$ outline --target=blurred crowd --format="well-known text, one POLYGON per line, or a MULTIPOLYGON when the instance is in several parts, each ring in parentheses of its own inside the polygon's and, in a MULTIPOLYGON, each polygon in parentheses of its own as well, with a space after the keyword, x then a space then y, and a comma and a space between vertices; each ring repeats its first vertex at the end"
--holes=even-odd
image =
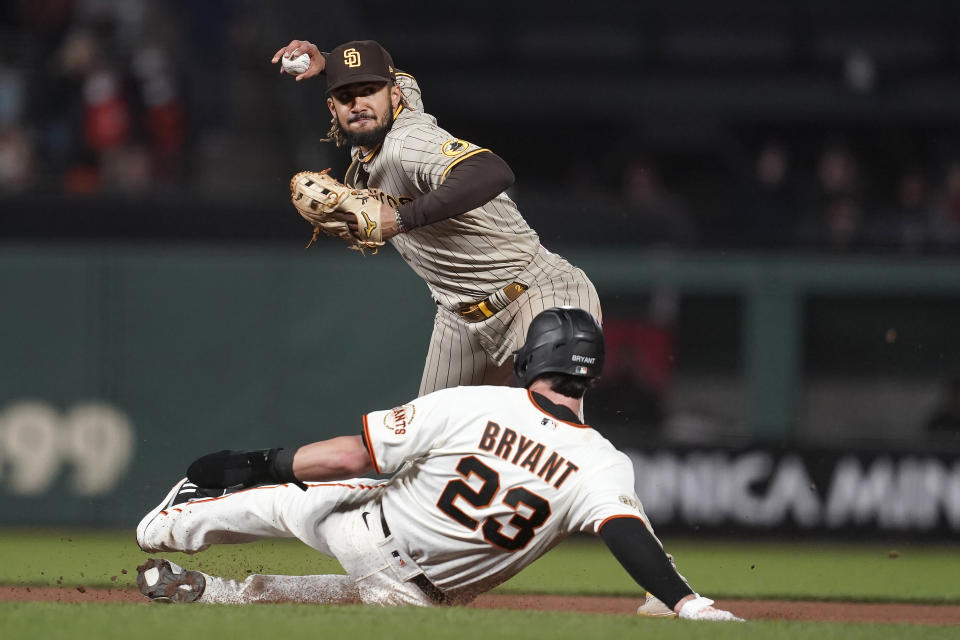
POLYGON ((189 168, 198 133, 216 124, 217 114, 225 100, 217 71, 228 56, 230 30, 236 27, 235 17, 246 3, 223 0, 169 0, 12 0, 0 8, 0 194, 34 190, 60 194, 143 193, 163 188, 189 186, 189 168), (206 64, 205 91, 196 91, 190 79, 196 52, 203 51, 206 64))
MULTIPOLYGON (((222 0, 13 0, 0 7, 0 196, 35 191, 71 196, 116 193, 149 195, 160 190, 202 191, 201 180, 229 191, 239 182, 210 174, 210 165, 245 162, 246 175, 256 175, 269 158, 296 157, 303 150, 289 149, 264 125, 263 116, 273 105, 257 110, 248 106, 264 96, 266 59, 276 41, 256 25, 257 4, 222 0), (240 58, 264 62, 249 75, 256 78, 242 95, 227 90, 226 68, 240 58), (212 163, 204 143, 224 135, 235 139, 212 163), (259 131, 239 131, 227 119, 244 111, 259 131)), ((596 190, 576 200, 595 204, 589 213, 598 223, 586 227, 578 222, 583 214, 568 201, 567 208, 543 207, 566 215, 549 223, 557 237, 682 248, 792 248, 836 251, 887 250, 917 253, 943 252, 960 246, 960 158, 943 153, 906 157, 898 164, 897 151, 881 149, 883 172, 877 172, 877 148, 865 151, 841 137, 809 141, 801 151, 789 140, 770 137, 717 171, 734 187, 712 193, 710 187, 693 186, 653 152, 625 162, 618 185, 587 180, 577 187, 596 190)), ((557 186, 523 183, 523 148, 497 150, 517 165, 523 195, 557 186)), ((536 197, 520 202, 536 221, 536 197)), ((738 140, 742 149, 755 146, 738 140)))
POLYGON ((860 159, 850 144, 838 139, 825 140, 807 164, 801 164, 789 144, 772 138, 761 143, 753 156, 742 161, 734 172, 735 187, 706 198, 670 185, 683 182, 683 176, 666 172, 653 157, 636 158, 628 164, 623 174, 618 203, 605 207, 598 217, 605 223, 595 239, 668 248, 702 248, 791 249, 851 252, 880 250, 910 253, 944 253, 960 247, 960 156, 937 164, 929 160, 905 162, 891 174, 871 175, 871 164, 860 159))
POLYGON ((870 174, 870 165, 857 156, 849 144, 834 140, 824 143, 811 170, 806 175, 796 167, 789 147, 772 139, 762 145, 734 203, 729 239, 753 247, 818 247, 838 251, 855 251, 863 249, 890 249, 913 253, 949 250, 960 246, 960 157, 948 160, 931 169, 931 159, 905 162, 884 180, 870 174))
POLYGON ((2 27, 5 34, 0 55, 0 188, 9 191, 36 188, 42 179, 44 189, 85 195, 109 190, 142 191, 154 184, 179 180, 186 140, 186 109, 177 66, 171 55, 176 43, 149 2, 71 2, 67 0, 38 0, 8 3, 2 27))

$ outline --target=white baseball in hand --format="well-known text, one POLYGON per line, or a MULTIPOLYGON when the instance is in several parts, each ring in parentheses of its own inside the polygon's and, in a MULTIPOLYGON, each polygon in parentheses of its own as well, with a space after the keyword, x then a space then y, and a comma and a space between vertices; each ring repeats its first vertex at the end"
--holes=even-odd
POLYGON ((299 75, 307 71, 310 65, 310 56, 305 53, 293 58, 291 58, 285 55, 281 58, 281 61, 284 71, 289 74, 294 76, 299 75))

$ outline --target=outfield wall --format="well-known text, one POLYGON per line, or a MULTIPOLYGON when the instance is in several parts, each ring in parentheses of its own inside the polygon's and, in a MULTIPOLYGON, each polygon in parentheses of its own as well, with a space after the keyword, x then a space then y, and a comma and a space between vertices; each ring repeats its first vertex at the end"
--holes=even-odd
POLYGON ((637 489, 647 513, 659 531, 730 535, 778 534, 868 538, 894 537, 955 539, 960 530, 960 455, 882 451, 842 451, 750 448, 742 449, 665 447, 646 451, 629 450, 634 465, 637 489))
MULTIPOLYGON (((363 410, 397 405, 416 394, 435 309, 424 286, 389 249, 378 257, 347 254, 338 247, 317 249, 23 244, 0 247, 0 523, 129 525, 179 477, 187 460, 215 449, 288 446, 356 429, 363 410)), ((627 251, 598 253, 563 251, 592 275, 610 317, 630 315, 632 300, 662 288, 707 300, 707 313, 680 312, 703 342, 679 336, 684 363, 701 362, 696 372, 677 367, 673 388, 703 391, 710 385, 689 383, 703 378, 719 382, 714 397, 735 407, 724 428, 699 441, 710 448, 681 446, 660 434, 624 428, 614 406, 593 406, 594 423, 622 446, 648 446, 637 459, 640 493, 657 521, 682 531, 708 527, 764 531, 885 532, 937 535, 957 530, 958 475, 949 440, 932 455, 904 429, 882 464, 863 457, 856 482, 843 452, 866 448, 846 441, 826 458, 803 439, 807 362, 804 312, 811 300, 896 298, 923 296, 950 311, 960 294, 960 270, 951 262, 900 263, 893 261, 721 256, 671 256, 627 251), (806 477, 822 491, 846 472, 847 494, 824 494, 817 502, 818 522, 811 525, 809 500, 779 508, 781 483, 795 492, 806 477), (936 523, 923 515, 910 527, 872 507, 858 507, 859 501, 915 506, 933 503, 936 523), (729 509, 719 515, 692 505, 698 482, 705 482, 711 502, 729 509), (834 527, 830 504, 850 505, 851 515, 834 527), (920 451, 932 462, 915 474, 908 450, 920 451), (788 444, 803 463, 783 465, 779 452, 788 444), (726 316, 716 298, 736 300, 737 312, 726 316), (701 344, 716 344, 723 353, 712 363, 701 344), (721 463, 715 458, 732 447, 741 452, 721 463), (656 452, 683 460, 670 466, 656 452), (787 514, 773 523, 769 511, 787 514), (907 472, 884 475, 885 467, 907 472), (709 333, 718 322, 724 332, 709 333)), ((958 363, 955 330, 916 324, 937 361, 916 363, 910 380, 932 380, 958 363)), ((913 349, 903 338, 886 353, 906 366, 913 349)), ((905 420, 888 411, 889 428, 874 429, 879 438, 905 420)))

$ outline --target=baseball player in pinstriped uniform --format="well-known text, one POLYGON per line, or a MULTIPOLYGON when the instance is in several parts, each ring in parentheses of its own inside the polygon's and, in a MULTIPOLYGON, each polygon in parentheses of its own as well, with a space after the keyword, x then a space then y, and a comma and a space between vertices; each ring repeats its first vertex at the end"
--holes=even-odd
POLYGON ((419 394, 460 385, 511 383, 511 355, 523 341, 527 327, 537 313, 552 306, 573 305, 590 311, 600 321, 601 311, 596 291, 583 271, 541 246, 537 235, 504 192, 514 181, 508 165, 492 151, 460 139, 437 126, 436 119, 423 111, 419 87, 411 75, 395 71, 390 55, 374 41, 352 41, 323 54, 309 42, 295 40, 275 54, 273 63, 285 55, 311 54, 311 68, 296 80, 326 73, 329 107, 334 119, 330 137, 339 145, 351 145, 352 160, 343 182, 354 187, 379 189, 390 195, 390 203, 382 205, 383 235, 427 285, 438 307, 419 394))
POLYGON ((138 568, 138 586, 149 599, 178 602, 243 603, 265 601, 429 605, 465 603, 510 578, 575 531, 599 534, 627 571, 682 618, 719 621, 739 619, 696 594, 671 565, 634 492, 634 475, 631 460, 578 418, 583 394, 601 372, 604 356, 603 333, 591 314, 579 308, 551 308, 533 319, 526 341, 515 357, 515 374, 524 387, 476 386, 440 390, 393 409, 365 414, 361 435, 343 436, 292 450, 222 451, 199 458, 159 505, 146 515, 137 527, 137 542, 144 551, 200 552, 212 544, 244 542, 268 537, 296 537, 316 550, 337 557, 348 575, 280 576, 254 575, 240 582, 184 569, 164 559, 152 558, 138 568), (396 473, 389 482, 348 477, 372 472, 396 473), (228 487, 253 487, 229 492, 228 487))

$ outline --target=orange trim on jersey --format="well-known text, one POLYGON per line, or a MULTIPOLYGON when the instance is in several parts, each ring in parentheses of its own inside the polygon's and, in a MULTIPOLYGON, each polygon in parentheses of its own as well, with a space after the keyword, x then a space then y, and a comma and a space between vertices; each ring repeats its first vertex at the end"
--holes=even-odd
MULTIPOLYGON (((215 497, 191 500, 182 505, 192 505, 221 500, 241 493, 258 490, 267 490, 290 486, 290 483, 281 483, 283 484, 256 486, 215 497)), ((371 490, 379 485, 352 484, 333 482, 331 483, 304 483, 308 487, 346 487, 350 489, 371 490)), ((162 511, 157 515, 168 515, 171 511, 183 512, 179 505, 162 511)))
POLYGON ((615 519, 626 518, 639 519, 646 529, 646 523, 640 516, 623 514, 609 517, 603 520, 600 524, 597 529, 599 533, 602 527, 610 521, 615 519))
POLYGON ((535 400, 530 389, 527 389, 527 394, 530 401, 538 410, 555 420, 573 427, 587 429, 591 428, 589 425, 566 421, 554 416, 538 405, 535 400))
MULTIPOLYGON (((190 504, 197 504, 219 500, 244 492, 257 490, 272 489, 289 486, 287 482, 282 484, 257 486, 229 493, 224 495, 200 499, 190 500, 186 503, 180 503, 185 505, 190 504)), ((179 505, 169 509, 169 511, 183 512, 179 505)), ((160 514, 168 514, 168 509, 160 512, 160 514)))
POLYGON ((376 459, 368 426, 367 414, 363 414, 363 427, 364 441, 366 444, 367 450, 376 473, 381 475, 381 471, 376 459))
POLYGON ((441 177, 441 182, 444 181, 451 169, 459 163, 468 158, 477 154, 484 152, 490 152, 490 150, 485 148, 481 148, 468 153, 458 158, 451 163, 444 171, 441 177))
POLYGON ((351 489, 370 490, 375 489, 381 485, 350 484, 339 482, 329 482, 327 483, 307 483, 307 487, 346 487, 351 489))

